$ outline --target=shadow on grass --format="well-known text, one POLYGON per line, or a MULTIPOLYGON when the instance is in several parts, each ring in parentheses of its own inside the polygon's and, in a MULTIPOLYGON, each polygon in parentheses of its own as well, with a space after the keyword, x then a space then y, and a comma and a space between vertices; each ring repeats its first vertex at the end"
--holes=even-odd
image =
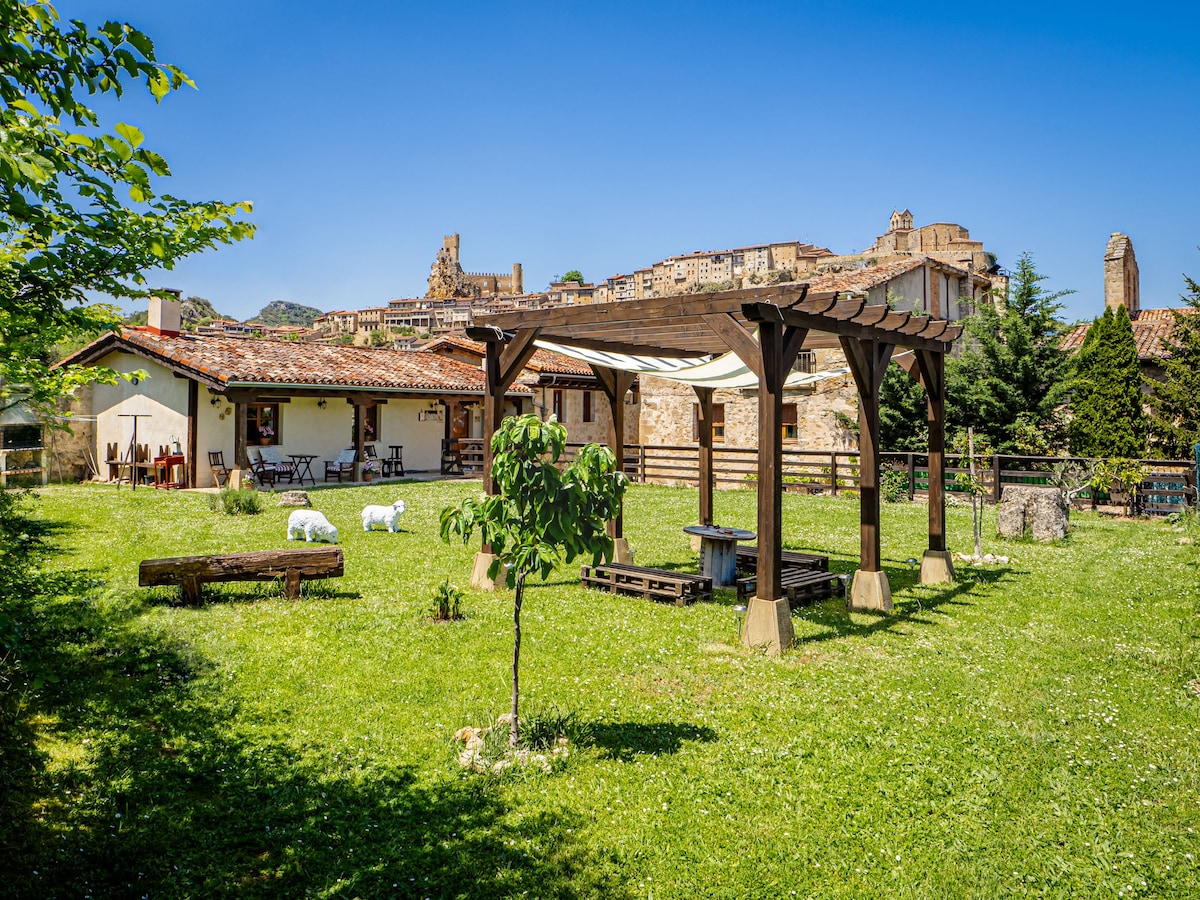
MULTIPOLYGON (((938 625, 938 620, 929 617, 943 606, 967 605, 960 598, 982 584, 996 584, 1012 573, 1010 568, 970 569, 959 571, 953 584, 920 586, 914 583, 914 576, 907 568, 885 567, 889 583, 919 590, 920 594, 914 594, 913 602, 895 606, 891 614, 879 613, 866 622, 856 621, 845 607, 841 597, 818 606, 808 607, 803 614, 806 622, 827 627, 827 631, 797 639, 793 646, 799 647, 841 637, 866 636, 911 624, 938 625)), ((856 616, 871 615, 859 612, 856 616)))
POLYGON ((678 752, 685 742, 697 742, 710 743, 718 739, 716 734, 710 727, 674 722, 640 723, 631 722, 613 723, 606 722, 588 725, 590 744, 602 750, 605 756, 627 762, 639 754, 668 755, 678 752))
POLYGON ((4 581, 0 610, 22 623, 23 667, 5 664, 0 704, 0 895, 22 898, 233 897, 487 897, 520 895, 570 897, 627 897, 614 858, 581 845, 577 836, 587 823, 571 815, 512 816, 499 786, 452 771, 432 776, 325 746, 297 744, 285 721, 245 723, 223 697, 200 678, 212 664, 190 648, 137 622, 137 597, 96 602, 93 576, 45 576, 29 571, 20 594, 4 581), (36 670, 56 680, 37 690, 27 676, 36 670), (55 764, 36 747, 35 737, 58 749, 55 764))

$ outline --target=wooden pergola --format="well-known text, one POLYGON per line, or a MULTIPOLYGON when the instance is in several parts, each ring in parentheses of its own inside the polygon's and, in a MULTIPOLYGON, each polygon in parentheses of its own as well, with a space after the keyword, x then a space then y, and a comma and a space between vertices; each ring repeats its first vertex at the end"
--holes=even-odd
MULTIPOLYGON (((860 516, 860 562, 848 600, 851 609, 888 611, 891 607, 890 586, 881 568, 879 470, 879 391, 886 368, 897 348, 912 350, 916 363, 909 372, 923 384, 928 394, 929 458, 929 542, 920 571, 923 584, 953 580, 953 569, 945 544, 944 479, 944 356, 962 328, 946 320, 894 311, 831 292, 809 294, 807 284, 788 284, 765 288, 647 299, 480 317, 468 336, 486 343, 484 418, 484 483, 493 492, 491 437, 501 420, 504 393, 535 350, 535 340, 626 355, 689 358, 733 352, 759 379, 758 560, 757 594, 750 602, 742 637, 747 645, 767 644, 777 651, 792 644, 790 610, 781 590, 782 405, 784 383, 800 350, 842 348, 859 392, 860 516)), ((700 523, 712 525, 712 388, 696 387, 700 412, 700 523)), ((624 395, 636 377, 629 371, 592 365, 612 408, 611 446, 622 465, 624 442, 624 395)), ((623 540, 621 517, 609 525, 612 537, 623 540)))

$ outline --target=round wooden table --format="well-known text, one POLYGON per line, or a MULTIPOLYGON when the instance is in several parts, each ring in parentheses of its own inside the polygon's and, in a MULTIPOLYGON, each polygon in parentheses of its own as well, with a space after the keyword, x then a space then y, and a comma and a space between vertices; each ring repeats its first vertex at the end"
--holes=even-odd
POLYGON ((739 540, 756 540, 756 533, 742 529, 700 525, 688 525, 683 530, 687 533, 699 536, 701 540, 700 574, 711 577, 714 587, 727 587, 736 585, 736 545, 739 540))

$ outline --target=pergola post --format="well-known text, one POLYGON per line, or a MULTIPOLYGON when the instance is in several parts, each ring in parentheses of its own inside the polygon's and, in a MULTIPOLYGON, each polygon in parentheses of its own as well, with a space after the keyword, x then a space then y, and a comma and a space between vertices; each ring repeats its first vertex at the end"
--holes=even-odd
POLYGON ((782 320, 758 319, 760 358, 758 415, 759 419, 758 492, 756 594, 749 601, 742 637, 745 646, 767 645, 772 652, 778 653, 790 648, 794 640, 789 601, 783 595, 781 581, 782 559, 782 405, 784 382, 807 334, 806 328, 785 327, 782 320))
POLYGON ((921 584, 935 584, 953 582, 955 575, 952 559, 946 545, 945 522, 945 494, 944 489, 945 467, 944 453, 945 437, 945 395, 944 354, 918 349, 915 354, 927 396, 928 452, 928 549, 924 552, 921 564, 920 579, 921 584))
POLYGON ((859 392, 860 568, 854 574, 848 605, 852 610, 887 611, 892 609, 890 585, 881 565, 880 536, 880 503, 878 455, 880 447, 879 398, 881 384, 894 346, 877 340, 865 340, 843 336, 840 339, 859 392))
MULTIPOLYGON (((714 524, 713 500, 713 433, 714 389, 697 385, 693 386, 698 402, 697 415, 699 515, 699 524, 710 526, 714 524)), ((693 550, 699 550, 699 537, 693 537, 693 550)))
MULTIPOLYGON (((483 468, 482 477, 486 494, 496 494, 498 487, 492 475, 493 454, 492 438, 502 421, 504 394, 536 350, 534 342, 539 329, 525 329, 512 334, 493 327, 478 326, 467 329, 467 335, 473 340, 485 342, 484 358, 485 386, 483 409, 483 468)), ((495 557, 489 544, 484 543, 476 555, 469 585, 485 590, 496 590, 497 584, 487 573, 495 557)))
MULTIPOLYGON (((593 365, 591 366, 609 402, 611 418, 610 443, 615 459, 617 472, 624 472, 625 414, 625 394, 632 386, 637 377, 634 373, 593 365)), ((627 541, 623 534, 623 499, 617 516, 607 524, 608 534, 614 539, 613 561, 620 563, 633 563, 627 541)))

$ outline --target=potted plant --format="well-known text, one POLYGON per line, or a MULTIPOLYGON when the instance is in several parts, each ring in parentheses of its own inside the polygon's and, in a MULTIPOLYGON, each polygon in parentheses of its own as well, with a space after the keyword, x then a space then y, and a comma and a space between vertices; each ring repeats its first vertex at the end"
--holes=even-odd
POLYGON ((264 446, 269 445, 274 435, 274 431, 270 424, 265 423, 258 425, 258 429, 260 444, 264 446))
POLYGON ((367 482, 371 481, 376 467, 376 463, 374 459, 369 459, 364 461, 361 468, 363 480, 367 482))

